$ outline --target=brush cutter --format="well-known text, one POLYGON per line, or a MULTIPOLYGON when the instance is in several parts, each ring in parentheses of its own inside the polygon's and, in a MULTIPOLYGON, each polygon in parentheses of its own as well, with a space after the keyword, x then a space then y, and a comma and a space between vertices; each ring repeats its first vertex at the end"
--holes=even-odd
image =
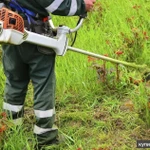
POLYGON ((135 68, 140 68, 138 69, 145 68, 146 68, 146 65, 138 65, 136 64, 123 61, 121 61, 108 57, 90 52, 81 49, 68 46, 68 40, 67 35, 77 31, 81 26, 83 22, 84 18, 80 19, 80 20, 77 26, 73 29, 70 28, 66 26, 63 26, 55 27, 53 23, 51 17, 49 21, 52 30, 56 31, 56 36, 52 37, 48 37, 44 35, 39 34, 26 30, 24 26, 24 21, 22 17, 18 14, 4 7, 0 9, 0 42, 1 44, 6 43, 17 45, 19 45, 23 43, 23 42, 27 42, 45 47, 52 48, 55 52, 56 54, 60 56, 64 56, 67 50, 70 50, 74 52, 80 53, 94 57, 99 58, 103 60, 109 61, 113 63, 119 64, 123 64, 123 65, 135 68))

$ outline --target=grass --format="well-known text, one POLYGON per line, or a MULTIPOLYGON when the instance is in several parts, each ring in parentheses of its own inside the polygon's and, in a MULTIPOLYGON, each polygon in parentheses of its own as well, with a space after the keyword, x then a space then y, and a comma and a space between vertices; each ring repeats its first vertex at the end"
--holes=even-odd
MULTIPOLYGON (((150 140, 150 117, 149 113, 150 105, 150 82, 141 82, 145 70, 138 70, 120 65, 118 66, 109 62, 92 58, 87 56, 68 51, 64 57, 57 57, 56 66, 57 85, 56 94, 56 112, 57 110, 56 124, 59 128, 59 133, 66 137, 66 141, 56 146, 47 146, 46 148, 50 150, 136 150, 136 140, 150 140)), ((124 1, 120 0, 112 1, 98 0, 93 11, 89 14, 80 30, 79 30, 76 42, 74 46, 83 49, 99 54, 108 56, 117 59, 125 61, 134 62, 138 64, 146 64, 149 68, 150 64, 149 58, 150 52, 149 50, 150 46, 149 36, 150 24, 149 18, 150 12, 150 5, 149 1, 143 0, 124 1), (122 55, 117 55, 117 51, 122 52, 122 55)), ((32 127, 34 124, 34 115, 32 111, 33 101, 32 86, 30 83, 26 103, 25 120, 23 125, 18 129, 11 125, 11 121, 7 123, 8 128, 11 128, 11 131, 8 129, 0 135, 0 148, 4 150, 21 150, 19 149, 33 150, 33 147, 36 142, 33 136, 32 127)), ((53 21, 55 25, 64 24, 70 27, 75 27, 78 17, 63 17, 53 16, 53 21)), ((2 106, 2 102, 4 90, 4 84, 5 78, 1 65, 0 70, 0 99, 1 97, 0 106, 2 106)))

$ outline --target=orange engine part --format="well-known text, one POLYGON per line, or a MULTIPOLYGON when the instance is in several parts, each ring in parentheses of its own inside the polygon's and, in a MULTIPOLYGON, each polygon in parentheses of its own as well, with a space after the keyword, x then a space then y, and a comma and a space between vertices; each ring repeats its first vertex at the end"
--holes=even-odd
POLYGON ((24 32, 24 21, 22 17, 18 14, 8 9, 3 7, 3 8, 0 9, 0 21, 3 21, 3 28, 6 29, 14 29, 21 32, 24 32))

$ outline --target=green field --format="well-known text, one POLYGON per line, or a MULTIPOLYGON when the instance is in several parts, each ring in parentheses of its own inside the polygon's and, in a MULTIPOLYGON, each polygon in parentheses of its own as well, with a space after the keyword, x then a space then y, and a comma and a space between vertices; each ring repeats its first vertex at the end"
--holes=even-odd
MULTIPOLYGON (((63 57, 57 56, 56 67, 57 86, 56 91, 56 124, 59 129, 59 134, 65 136, 65 141, 56 146, 50 146, 44 147, 48 150, 135 150, 136 149, 137 140, 150 140, 150 82, 144 80, 144 73, 149 71, 150 65, 150 0, 97 0, 93 11, 89 13, 78 33, 74 47, 80 48, 98 54, 107 56, 116 59, 142 65, 144 64, 148 66, 143 69, 137 69, 123 65, 117 65, 108 61, 94 58, 93 57, 69 51, 63 57)), ((6 120, 0 115, 0 129, 3 129, 3 122, 7 126, 5 130, 0 130, 0 150, 33 150, 34 145, 36 142, 33 136, 34 115, 33 112, 33 91, 31 83, 26 98, 24 124, 18 130, 12 125, 11 120, 6 120)), ((63 24, 72 28, 75 27, 79 17, 66 17, 52 16, 55 25, 63 24)), ((3 71, 2 64, 0 64, 0 111, 2 114, 2 106, 5 78, 3 71)), ((71 36, 69 36, 70 43, 71 43, 71 36)))

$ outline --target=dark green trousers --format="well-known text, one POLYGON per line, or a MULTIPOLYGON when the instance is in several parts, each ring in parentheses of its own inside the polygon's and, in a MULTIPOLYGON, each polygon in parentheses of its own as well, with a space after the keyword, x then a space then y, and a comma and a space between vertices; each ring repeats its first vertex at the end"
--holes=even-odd
POLYGON ((55 65, 55 53, 53 52, 49 55, 42 54, 38 51, 40 47, 36 45, 31 44, 27 43, 24 43, 18 46, 10 45, 2 45, 3 51, 3 62, 4 70, 6 77, 6 82, 3 108, 11 114, 14 123, 18 124, 21 122, 23 115, 23 111, 25 99, 28 87, 29 82, 31 81, 33 85, 34 89, 34 110, 36 118, 36 123, 34 127, 34 132, 40 144, 53 140, 57 136, 58 132, 53 126, 54 122, 55 114, 55 71, 54 73, 55 65))

